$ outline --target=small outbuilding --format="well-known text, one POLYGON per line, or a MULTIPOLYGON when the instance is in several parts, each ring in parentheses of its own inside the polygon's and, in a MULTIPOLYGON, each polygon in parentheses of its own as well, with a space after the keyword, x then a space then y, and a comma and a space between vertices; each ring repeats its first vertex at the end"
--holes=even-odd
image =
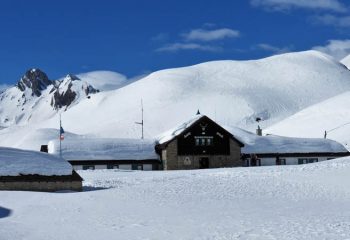
POLYGON ((164 170, 197 169, 213 168, 232 167, 242 166, 241 153, 241 148, 245 145, 232 134, 205 115, 197 114, 195 117, 175 128, 163 134, 157 139, 156 150, 159 155, 162 162, 162 166, 164 170))
POLYGON ((58 156, 61 154, 62 158, 66 159, 73 167, 76 170, 114 169, 129 170, 159 170, 161 164, 159 157, 155 151, 155 145, 154 140, 148 139, 124 139, 102 138, 68 138, 62 141, 61 148, 58 140, 54 140, 50 141, 47 147, 48 153, 58 156))
POLYGON ((70 164, 65 160, 59 157, 51 155, 46 153, 9 148, 0 147, 0 190, 36 191, 41 191, 50 192, 67 190, 78 191, 82 191, 82 178, 75 172, 70 164))

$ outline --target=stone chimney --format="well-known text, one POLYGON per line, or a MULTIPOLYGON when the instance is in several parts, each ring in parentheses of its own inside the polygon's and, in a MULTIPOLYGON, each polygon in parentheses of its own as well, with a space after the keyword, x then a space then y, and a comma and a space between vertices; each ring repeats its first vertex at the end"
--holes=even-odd
POLYGON ((258 128, 256 129, 256 133, 258 136, 262 136, 262 130, 258 124, 258 128))

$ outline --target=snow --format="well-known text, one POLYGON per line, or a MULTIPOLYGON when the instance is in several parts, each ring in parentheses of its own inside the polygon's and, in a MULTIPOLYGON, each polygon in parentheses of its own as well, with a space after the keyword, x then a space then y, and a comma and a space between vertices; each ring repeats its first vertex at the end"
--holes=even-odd
POLYGON ((190 127, 197 121, 204 116, 200 114, 198 114, 196 115, 180 125, 165 132, 156 137, 157 141, 157 143, 162 144, 171 140, 182 133, 183 132, 190 127))
POLYGON ((218 239, 297 239, 304 240, 335 239, 350 239, 350 157, 306 165, 201 170, 157 172, 102 170, 78 172, 84 179, 85 192, 73 193, 49 193, 0 191, 0 239, 53 240, 70 239, 73 235, 76 240, 115 239, 181 239, 185 240, 218 239))
POLYGON ((48 176, 55 175, 72 175, 72 166, 68 162, 61 158, 45 153, 38 152, 32 151, 28 151, 11 148, 6 148, 0 147, 0 176, 12 176, 27 175, 36 174, 48 176))
POLYGON ((268 128, 265 132, 275 134, 294 137, 298 136, 303 137, 322 137, 327 130, 327 138, 335 140, 341 143, 349 149, 350 147, 350 111, 348 104, 350 97, 350 92, 347 92, 304 109, 288 118, 268 128))
MULTIPOLYGON (((66 131, 81 135, 90 135, 103 138, 139 138, 141 130, 140 126, 134 123, 141 121, 141 111, 140 100, 143 99, 144 106, 145 138, 154 138, 167 130, 184 122, 196 113, 197 109, 221 125, 236 126, 249 130, 255 129, 255 117, 263 118, 262 127, 266 128, 294 114, 304 108, 350 90, 350 73, 342 64, 327 56, 315 51, 284 54, 263 59, 250 61, 214 61, 187 67, 158 71, 132 83, 114 90, 91 95, 91 99, 83 98, 74 105, 62 113, 62 120, 66 131)), ((27 127, 29 131, 45 128, 57 128, 59 112, 53 111, 46 93, 42 93, 42 100, 23 103, 20 94, 15 93, 15 99, 11 101, 11 94, 0 105, 0 121, 4 122, 8 118, 6 125, 13 134, 13 142, 0 138, 0 146, 9 146, 16 145, 19 140, 25 145, 29 145, 22 141, 23 136, 18 131, 24 131, 22 127, 27 127), (21 101, 17 107, 17 100, 21 101), (22 112, 22 105, 25 106, 22 112)))
POLYGON ((346 67, 350 69, 350 55, 347 56, 340 61, 340 62, 346 66, 346 67))
POLYGON ((329 139, 319 138, 298 138, 278 136, 276 135, 259 136, 252 133, 239 128, 226 128, 230 132, 237 138, 246 145, 242 148, 242 153, 305 153, 313 153, 342 152, 348 152, 346 148, 341 144, 335 141, 329 139))
MULTIPOLYGON (((155 159, 159 159, 159 157, 155 151, 155 144, 154 140, 146 139, 106 139, 84 138, 80 138, 70 139, 72 138, 62 141, 62 158, 69 160, 136 160, 155 159)), ((59 155, 59 140, 53 140, 48 143, 49 153, 59 155)))
MULTIPOLYGON (((348 152, 346 148, 341 144, 333 140, 320 138, 296 138, 273 135, 263 136, 259 136, 250 132, 237 127, 230 127, 226 126, 224 128, 245 145, 242 149, 242 153, 308 153, 339 152, 348 152)), ((203 116, 204 115, 199 114, 180 125, 158 136, 156 141, 160 144, 167 142, 182 133, 203 116)))

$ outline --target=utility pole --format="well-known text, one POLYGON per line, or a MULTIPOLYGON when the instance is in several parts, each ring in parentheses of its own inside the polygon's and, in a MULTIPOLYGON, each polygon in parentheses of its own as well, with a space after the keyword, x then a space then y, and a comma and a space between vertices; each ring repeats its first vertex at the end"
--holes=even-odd
POLYGON ((135 122, 136 124, 141 125, 141 131, 142 131, 141 135, 141 139, 144 139, 144 120, 143 116, 144 112, 143 105, 143 101, 141 98, 141 122, 135 122))

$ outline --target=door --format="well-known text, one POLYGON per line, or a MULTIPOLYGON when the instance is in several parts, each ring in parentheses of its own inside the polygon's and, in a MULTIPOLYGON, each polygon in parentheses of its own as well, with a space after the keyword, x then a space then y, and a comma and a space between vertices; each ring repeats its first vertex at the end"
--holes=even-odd
POLYGON ((207 157, 201 157, 199 163, 200 169, 204 169, 209 168, 209 158, 207 157))

